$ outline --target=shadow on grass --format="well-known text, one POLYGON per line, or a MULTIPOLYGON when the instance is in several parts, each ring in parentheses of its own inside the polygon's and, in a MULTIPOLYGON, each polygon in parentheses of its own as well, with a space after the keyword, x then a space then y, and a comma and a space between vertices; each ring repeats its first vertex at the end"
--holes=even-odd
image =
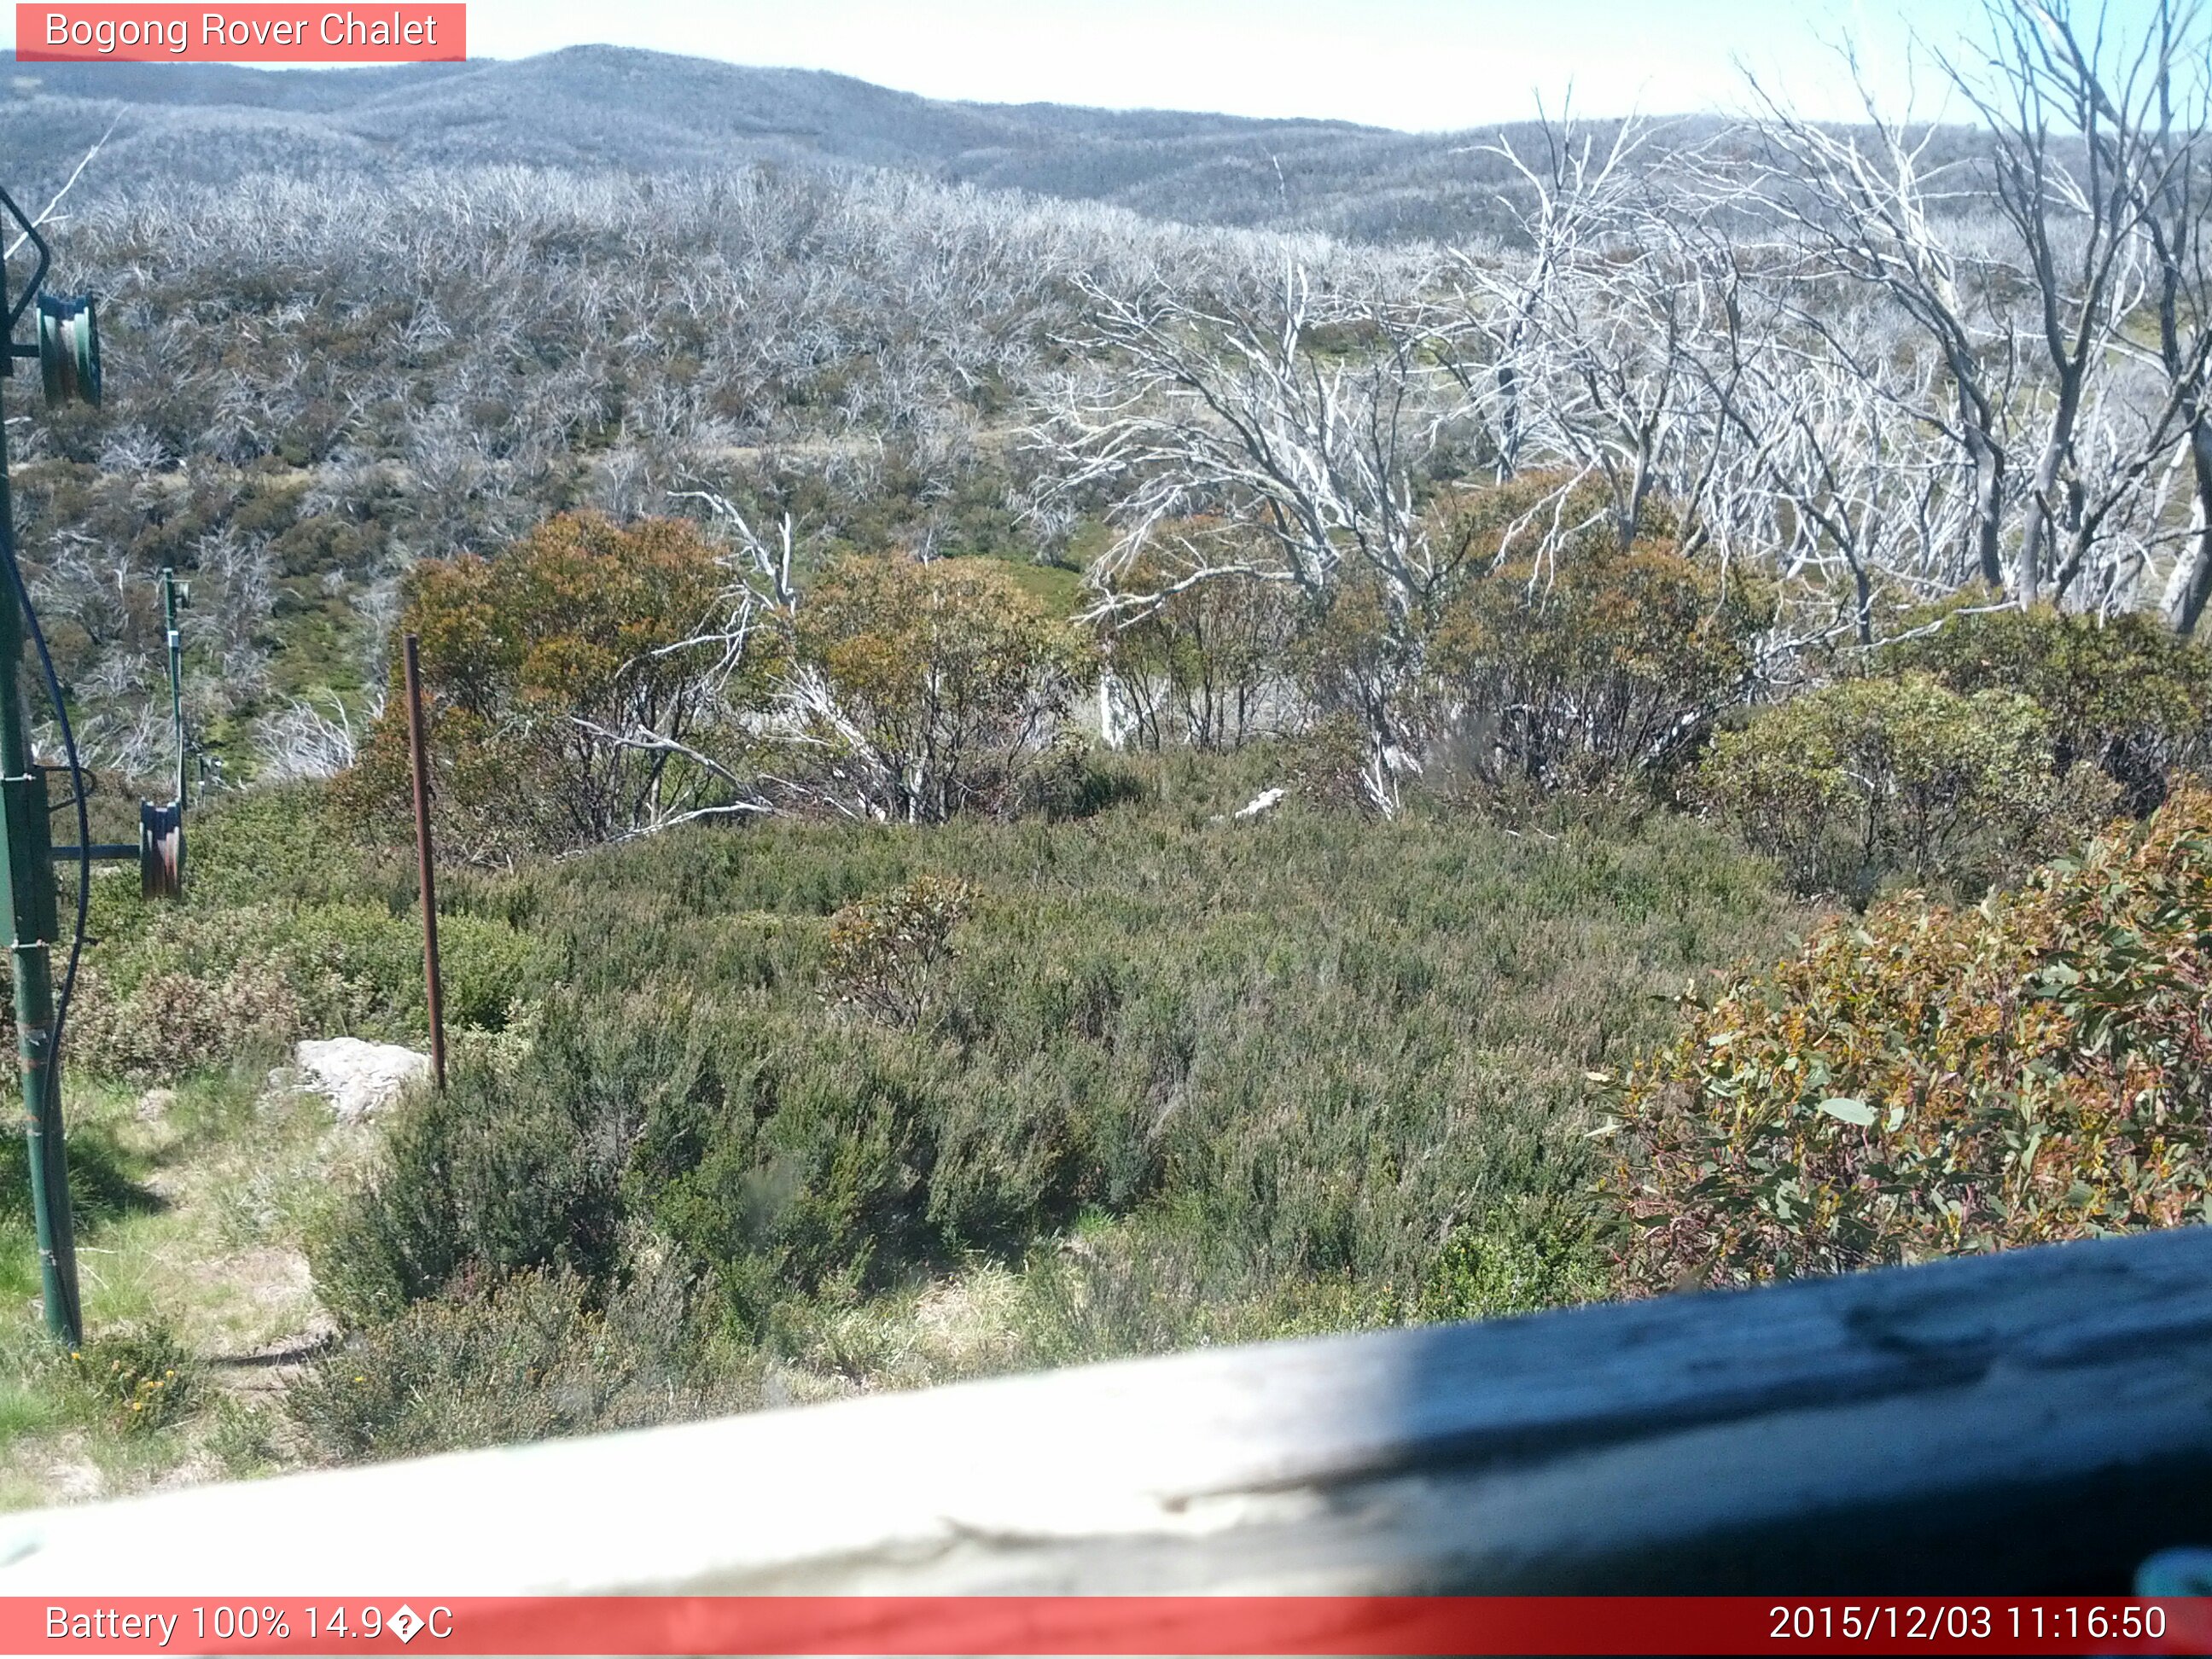
MULTIPOLYGON (((141 1161, 125 1152, 100 1125, 77 1128, 67 1137, 70 1185, 76 1224, 81 1232, 89 1232, 130 1216, 160 1212, 168 1207, 167 1200, 144 1185, 133 1167, 141 1161)), ((27 1138, 18 1131, 0 1134, 0 1230, 29 1231, 33 1224, 27 1138)))

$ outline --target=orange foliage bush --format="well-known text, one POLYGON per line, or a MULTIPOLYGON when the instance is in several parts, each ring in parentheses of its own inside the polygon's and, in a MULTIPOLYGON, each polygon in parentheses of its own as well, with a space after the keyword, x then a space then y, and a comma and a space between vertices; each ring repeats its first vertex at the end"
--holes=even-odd
POLYGON ((963 811, 1005 811, 1060 732, 1073 700, 1076 674, 1096 665, 1073 628, 1053 618, 1000 565, 982 558, 920 560, 854 556, 834 562, 807 593, 795 627, 799 659, 806 673, 798 699, 805 741, 830 763, 815 785, 821 794, 862 814, 908 822, 938 822, 963 811))
MULTIPOLYGON (((641 733, 695 747, 719 738, 715 714, 733 688, 710 672, 723 652, 718 639, 686 646, 720 620, 726 577, 696 526, 680 520, 647 520, 623 526, 593 514, 556 517, 496 556, 423 562, 410 574, 398 631, 419 634, 441 838, 461 856, 490 862, 529 851, 558 851, 612 839, 714 787, 707 770, 674 747, 642 747, 617 740, 641 733)), ((396 651, 387 698, 348 788, 373 810, 404 811, 410 792, 405 708, 396 651)), ((752 680, 764 684, 770 641, 763 632, 745 666, 752 680)))
POLYGON ((1827 927, 1771 974, 1741 977, 1711 1001, 1692 1004, 1680 1036, 1626 1080, 1612 1125, 1620 1152, 1607 1185, 1626 1209, 1633 1233, 1620 1262, 1628 1288, 1652 1291, 1686 1283, 1739 1284, 2175 1224, 2206 1214, 2206 1137, 2212 1126, 2212 792, 2180 791, 2148 821, 2094 839, 2081 860, 2045 865, 2021 890, 1965 910, 1928 909, 1911 898, 1827 927))

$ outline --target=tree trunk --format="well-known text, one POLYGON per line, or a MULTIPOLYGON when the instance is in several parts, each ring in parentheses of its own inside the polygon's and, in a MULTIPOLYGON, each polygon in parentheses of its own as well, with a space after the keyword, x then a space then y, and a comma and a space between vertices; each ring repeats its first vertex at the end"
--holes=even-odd
POLYGON ((2193 541, 2168 587, 2166 609, 2169 625, 2181 636, 2192 638, 2212 593, 2212 423, 2201 416, 2191 424, 2191 447, 2197 507, 2197 526, 2193 541))
POLYGON ((2001 545, 2003 457, 1995 447, 1984 439, 1970 446, 1975 477, 1974 550, 1981 577, 1992 588, 2014 598, 2007 584, 2001 545))

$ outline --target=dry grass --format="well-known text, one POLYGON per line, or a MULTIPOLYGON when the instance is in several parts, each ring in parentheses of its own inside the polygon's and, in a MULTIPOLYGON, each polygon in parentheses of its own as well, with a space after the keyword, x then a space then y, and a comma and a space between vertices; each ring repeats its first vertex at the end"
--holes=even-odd
POLYGON ((311 1097, 262 1094, 259 1067, 245 1066, 146 1096, 118 1089, 73 1091, 69 1115, 80 1193, 80 1273, 88 1348, 115 1334, 166 1328, 200 1364, 195 1404, 174 1422, 147 1433, 128 1432, 78 1379, 70 1360, 50 1346, 37 1312, 37 1271, 26 1227, 9 1226, 0 1257, 0 1293, 23 1312, 0 1328, 0 1506, 13 1508, 110 1496, 155 1486, 264 1473, 293 1461, 292 1432, 279 1407, 283 1384, 331 1331, 313 1295, 301 1235, 337 1177, 365 1153, 367 1134, 335 1125, 326 1107, 311 1097))

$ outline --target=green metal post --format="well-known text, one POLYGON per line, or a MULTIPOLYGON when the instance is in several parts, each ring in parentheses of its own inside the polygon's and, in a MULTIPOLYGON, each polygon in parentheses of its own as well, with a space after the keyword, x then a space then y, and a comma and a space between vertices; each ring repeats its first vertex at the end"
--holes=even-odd
POLYGON ((163 567, 161 579, 167 634, 167 647, 173 710, 173 727, 175 747, 175 775, 173 800, 180 808, 185 805, 186 788, 186 748, 181 700, 181 646, 178 619, 177 588, 173 567, 163 567))
MULTIPOLYGON (((56 1058, 52 1051, 54 1020, 51 955, 58 928, 45 770, 33 761, 20 683, 26 631, 13 580, 0 592, 0 878, 9 904, 11 967, 29 1166, 46 1324, 54 1336, 75 1349, 82 1343, 82 1328, 56 1058)), ((16 561, 3 421, 0 421, 0 558, 12 573, 16 561)))

